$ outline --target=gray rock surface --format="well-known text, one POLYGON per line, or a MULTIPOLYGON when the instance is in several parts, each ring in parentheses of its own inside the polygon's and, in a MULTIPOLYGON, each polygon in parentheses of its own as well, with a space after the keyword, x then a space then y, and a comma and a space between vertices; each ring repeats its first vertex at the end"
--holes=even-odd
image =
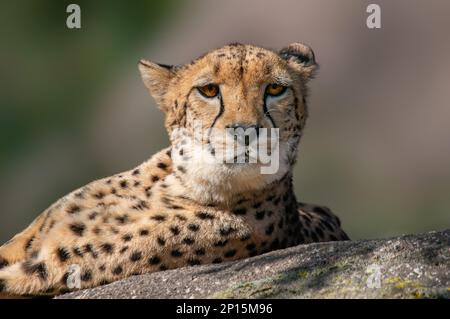
POLYGON ((57 298, 450 298, 450 230, 416 235, 409 235, 387 239, 309 244, 276 251, 244 260, 220 264, 189 267, 132 277, 103 286, 62 295, 57 298))

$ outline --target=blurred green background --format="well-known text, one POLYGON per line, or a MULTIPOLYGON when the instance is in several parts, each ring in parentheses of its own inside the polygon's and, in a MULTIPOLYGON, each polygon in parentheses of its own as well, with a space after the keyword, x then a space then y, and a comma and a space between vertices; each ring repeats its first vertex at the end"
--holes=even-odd
POLYGON ((369 1, 349 0, 344 1, 322 0, 295 1, 241 0, 217 1, 207 0, 185 1, 42 1, 2 2, 0 12, 2 48, 0 54, 0 241, 4 242, 27 225, 43 210, 59 197, 95 179, 129 169, 168 144, 162 117, 141 83, 136 62, 142 57, 166 64, 185 63, 208 50, 232 42, 250 43, 276 49, 295 41, 305 42, 312 46, 321 67, 318 77, 311 84, 310 117, 300 150, 295 176, 296 191, 300 200, 328 205, 341 217, 345 229, 353 239, 380 237, 448 228, 450 224, 450 65, 449 57, 450 1, 376 1, 382 8, 382 29, 368 30, 365 23, 369 1), (80 5, 82 29, 66 28, 66 6, 73 2, 80 5))

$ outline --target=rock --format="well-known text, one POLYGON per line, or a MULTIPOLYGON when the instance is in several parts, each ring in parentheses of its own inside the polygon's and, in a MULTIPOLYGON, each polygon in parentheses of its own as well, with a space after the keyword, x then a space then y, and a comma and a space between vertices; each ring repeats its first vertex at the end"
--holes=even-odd
POLYGON ((337 242, 308 244, 275 251, 248 259, 219 264, 190 267, 131 277, 108 285, 61 295, 56 298, 450 298, 450 230, 416 235, 408 235, 389 239, 337 242))

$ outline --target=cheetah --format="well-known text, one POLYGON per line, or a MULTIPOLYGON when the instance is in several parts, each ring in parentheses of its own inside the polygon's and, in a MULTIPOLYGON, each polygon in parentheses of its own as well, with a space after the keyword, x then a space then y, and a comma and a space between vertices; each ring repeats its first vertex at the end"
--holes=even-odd
POLYGON ((27 228, 0 247, 0 292, 5 295, 55 295, 74 290, 99 286, 131 276, 181 267, 224 262, 255 256, 269 251, 306 243, 345 240, 349 239, 341 227, 339 218, 326 207, 297 202, 292 183, 292 169, 296 161, 297 150, 308 115, 307 100, 308 92, 307 83, 315 74, 318 67, 312 49, 302 43, 293 43, 278 51, 242 44, 231 44, 211 51, 185 65, 171 66, 141 60, 138 65, 144 85, 165 115, 165 125, 170 137, 170 146, 131 170, 95 181, 70 193, 57 201, 36 218, 27 228), (199 128, 207 131, 213 128, 220 131, 229 128, 278 128, 278 170, 271 174, 262 174, 260 162, 230 163, 206 160, 221 146, 221 141, 193 137, 193 131, 199 128))

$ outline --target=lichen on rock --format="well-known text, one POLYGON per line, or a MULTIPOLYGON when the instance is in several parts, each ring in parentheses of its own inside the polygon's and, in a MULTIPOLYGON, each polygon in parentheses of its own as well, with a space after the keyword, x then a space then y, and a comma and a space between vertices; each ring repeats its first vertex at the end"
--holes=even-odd
POLYGON ((104 286, 75 292, 60 296, 57 298, 450 298, 450 230, 416 235, 409 235, 388 239, 319 243, 298 246, 272 252, 251 258, 227 263, 183 268, 132 277, 104 286))

